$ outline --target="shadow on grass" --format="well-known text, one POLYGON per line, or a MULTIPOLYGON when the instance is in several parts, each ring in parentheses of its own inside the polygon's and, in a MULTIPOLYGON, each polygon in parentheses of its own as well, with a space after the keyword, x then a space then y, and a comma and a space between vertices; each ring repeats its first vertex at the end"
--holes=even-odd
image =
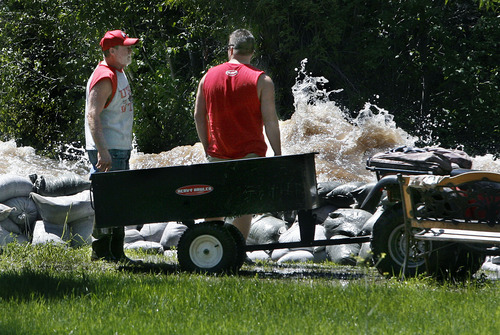
MULTIPOLYGON (((21 271, 8 271, 0 273, 0 299, 5 300, 30 301, 38 299, 63 299, 70 296, 84 296, 112 290, 116 285, 119 278, 115 274, 99 276, 95 273, 91 275, 85 271, 62 271, 25 269, 21 271)), ((334 267, 297 264, 282 265, 270 264, 258 265, 246 265, 236 273, 228 274, 246 278, 278 279, 323 279, 355 281, 361 279, 377 279, 372 271, 355 267, 334 267)), ((145 274, 161 274, 168 275, 189 274, 186 272, 182 272, 178 264, 166 263, 144 263, 139 265, 129 266, 118 266, 116 270, 130 273, 145 274)), ((220 276, 220 274, 203 274, 209 276, 220 276)))
MULTIPOLYGON (((32 301, 40 298, 49 299, 62 299, 69 296, 83 296, 105 291, 113 288, 118 280, 116 276, 101 276, 89 275, 85 270, 76 272, 66 271, 57 272, 40 270, 25 269, 21 271, 3 272, 0 273, 0 299, 5 300, 14 299, 20 301, 32 301)), ((160 273, 169 274, 178 273, 177 266, 166 264, 147 263, 140 266, 129 267, 119 266, 117 270, 128 271, 138 273, 160 273)))
POLYGON ((32 300, 40 298, 54 299, 63 298, 69 295, 84 295, 95 291, 97 284, 95 281, 87 277, 77 277, 73 276, 63 277, 55 276, 48 272, 37 272, 29 270, 18 272, 0 273, 0 298, 7 300, 13 299, 18 300, 32 300))

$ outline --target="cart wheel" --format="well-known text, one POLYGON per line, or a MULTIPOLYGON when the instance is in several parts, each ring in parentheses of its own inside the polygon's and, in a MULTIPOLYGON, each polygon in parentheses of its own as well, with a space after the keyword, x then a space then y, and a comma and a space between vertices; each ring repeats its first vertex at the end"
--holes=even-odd
MULTIPOLYGON (((393 207, 386 209, 375 223, 373 227, 371 245, 375 265, 380 273, 388 277, 403 275, 403 271, 406 249, 406 238, 404 234, 405 230, 403 211, 400 203, 393 206, 393 207)), ((415 240, 410 236, 410 242, 409 257, 404 275, 408 277, 412 277, 426 272, 426 260, 424 256, 426 251, 432 251, 432 242, 427 242, 415 240)), ((430 264, 435 264, 436 253, 432 253, 427 257, 430 264)), ((413 229, 414 233, 420 232, 420 229, 413 229)))
POLYGON ((239 270, 244 263, 245 260, 247 256, 245 248, 246 244, 246 242, 243 236, 239 230, 238 228, 231 224, 227 223, 226 222, 225 226, 232 235, 233 239, 235 240, 236 246, 236 260, 233 269, 235 273, 239 270))
POLYGON ((178 241, 178 259, 181 269, 185 271, 196 272, 219 273, 229 272, 234 268, 236 261, 236 243, 231 233, 221 224, 210 222, 204 222, 196 225, 186 230, 178 241))

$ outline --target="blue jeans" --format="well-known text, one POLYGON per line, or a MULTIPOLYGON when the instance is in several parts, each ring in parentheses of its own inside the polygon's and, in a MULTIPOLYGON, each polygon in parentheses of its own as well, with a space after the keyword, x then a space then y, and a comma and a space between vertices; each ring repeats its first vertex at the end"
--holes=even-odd
MULTIPOLYGON (((126 170, 130 170, 129 163, 131 154, 131 150, 110 149, 109 152, 112 158, 112 166, 110 170, 111 171, 126 170)), ((94 173, 98 171, 96 167, 98 160, 98 150, 89 150, 87 151, 92 167, 90 173, 94 173)))

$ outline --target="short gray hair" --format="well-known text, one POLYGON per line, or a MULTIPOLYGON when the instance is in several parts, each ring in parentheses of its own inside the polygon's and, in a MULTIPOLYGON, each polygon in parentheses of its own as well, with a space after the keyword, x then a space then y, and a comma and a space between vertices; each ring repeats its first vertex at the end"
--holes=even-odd
POLYGON ((255 50, 255 39, 251 32, 245 29, 238 29, 230 34, 229 39, 229 46, 234 48, 237 54, 246 55, 251 55, 255 50))

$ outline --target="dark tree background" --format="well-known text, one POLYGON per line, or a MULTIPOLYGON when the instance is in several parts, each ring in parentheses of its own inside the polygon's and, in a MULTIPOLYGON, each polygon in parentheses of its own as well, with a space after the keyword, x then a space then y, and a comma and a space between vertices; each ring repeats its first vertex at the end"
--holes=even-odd
POLYGON ((249 28, 259 41, 254 63, 268 72, 276 83, 278 112, 283 120, 293 114, 293 99, 291 91, 301 59, 308 58, 307 70, 328 79, 330 89, 345 89, 333 98, 354 116, 365 102, 372 102, 392 113, 398 126, 426 141, 431 134, 436 144, 451 148, 462 145, 469 154, 497 153, 500 146, 500 74, 500 19, 497 0, 349 0, 242 0, 238 1, 180 0, 159 1, 33 0, 1 0, 0 10, 0 140, 15 139, 21 145, 30 145, 45 154, 56 155, 64 143, 82 144, 83 140, 84 95, 86 82, 96 64, 103 57, 97 44, 106 30, 122 29, 142 41, 136 51, 135 60, 129 69, 136 110, 135 134, 139 150, 148 153, 164 151, 179 145, 192 144, 197 141, 192 114, 197 82, 207 68, 225 60, 228 34, 236 28, 249 28))

